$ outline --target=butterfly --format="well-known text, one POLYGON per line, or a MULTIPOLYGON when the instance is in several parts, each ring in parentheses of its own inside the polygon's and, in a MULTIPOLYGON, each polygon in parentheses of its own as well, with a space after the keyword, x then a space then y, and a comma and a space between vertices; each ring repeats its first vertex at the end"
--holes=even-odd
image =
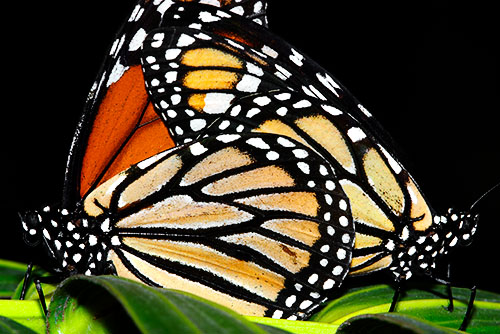
POLYGON ((189 142, 195 138, 223 133, 259 132, 280 134, 296 140, 316 151, 335 169, 342 187, 348 197, 356 227, 356 238, 350 275, 361 275, 388 268, 397 281, 408 279, 416 272, 431 275, 436 266, 437 255, 445 255, 453 246, 469 244, 476 230, 478 217, 469 213, 450 211, 442 215, 435 213, 414 180, 395 155, 388 136, 371 114, 349 91, 330 74, 300 51, 266 29, 245 21, 229 13, 222 15, 209 7, 177 4, 169 14, 175 24, 153 30, 144 43, 143 67, 147 90, 155 107, 160 113, 174 140, 178 142, 189 142))
POLYGON ((313 150, 291 139, 276 134, 226 134, 205 138, 161 152, 132 166, 104 182, 73 208, 54 209, 48 206, 39 211, 28 212, 22 217, 27 241, 32 244, 41 243, 53 262, 53 270, 63 276, 78 274, 94 275, 109 273, 141 281, 152 286, 179 289, 203 296, 244 314, 294 319, 305 317, 331 295, 347 275, 354 241, 354 230, 347 198, 337 181, 333 170, 313 150))

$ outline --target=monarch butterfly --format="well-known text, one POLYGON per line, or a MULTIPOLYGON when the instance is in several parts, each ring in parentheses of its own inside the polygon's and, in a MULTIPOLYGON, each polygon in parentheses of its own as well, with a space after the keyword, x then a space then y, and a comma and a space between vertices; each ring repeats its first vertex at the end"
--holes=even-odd
POLYGON ((143 65, 147 89, 156 108, 160 112, 175 141, 188 142, 199 136, 209 136, 222 133, 240 133, 248 131, 280 134, 294 139, 309 147, 325 158, 336 170, 341 185, 349 199, 356 227, 356 236, 350 275, 360 275, 387 268, 391 271, 397 281, 408 279, 416 272, 431 274, 436 265, 436 258, 458 244, 469 244, 476 229, 478 216, 450 211, 444 215, 437 215, 428 204, 415 182, 394 155, 381 128, 371 115, 337 80, 309 58, 267 30, 231 15, 221 17, 209 7, 178 4, 168 13, 177 26, 159 28, 152 31, 144 43, 143 65))
POLYGON ((153 286, 181 289, 198 294, 245 314, 294 319, 305 317, 331 294, 332 288, 340 285, 348 270, 354 238, 354 231, 347 198, 336 181, 334 173, 314 151, 288 138, 271 134, 230 134, 210 137, 162 152, 129 168, 106 181, 85 197, 74 210, 53 210, 49 206, 38 212, 29 212, 22 217, 27 241, 33 244, 41 242, 55 264, 53 269, 64 276, 79 273, 90 275, 112 273, 138 280, 153 286))

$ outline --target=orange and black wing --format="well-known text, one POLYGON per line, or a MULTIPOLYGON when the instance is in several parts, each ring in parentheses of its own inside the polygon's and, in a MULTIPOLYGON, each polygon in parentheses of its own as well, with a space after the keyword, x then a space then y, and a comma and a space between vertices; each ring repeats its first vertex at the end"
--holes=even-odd
MULTIPOLYGON (((142 43, 149 32, 160 25, 169 25, 170 17, 165 17, 173 3, 169 0, 158 1, 140 0, 134 7, 130 16, 123 25, 111 47, 90 93, 74 137, 67 164, 63 197, 64 205, 68 206, 78 201, 100 184, 133 164, 175 145, 170 135, 155 112, 145 88, 140 59, 142 43)), ((209 1, 213 5, 223 6, 237 15, 244 15, 258 23, 267 24, 265 13, 266 5, 263 1, 247 0, 249 1, 209 1)))
MULTIPOLYGON (((105 233, 95 239, 93 245, 106 244, 107 259, 112 263, 118 275, 141 281, 149 285, 184 290, 217 302, 246 315, 269 316, 292 319, 303 318, 333 293, 347 274, 354 240, 353 224, 347 198, 341 188, 331 167, 311 149, 290 138, 272 134, 226 134, 203 139, 158 154, 129 168, 102 184, 86 197, 84 205, 86 215, 95 221, 103 221, 101 228, 105 233)), ((102 249, 91 259, 100 259, 102 249)))

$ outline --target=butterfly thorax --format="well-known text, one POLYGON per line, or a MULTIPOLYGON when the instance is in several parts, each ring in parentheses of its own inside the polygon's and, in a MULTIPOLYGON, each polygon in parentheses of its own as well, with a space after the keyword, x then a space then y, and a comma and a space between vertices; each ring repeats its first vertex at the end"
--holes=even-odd
POLYGON ((108 247, 111 243, 109 234, 110 228, 109 217, 88 217, 79 210, 53 209, 47 206, 41 210, 28 212, 22 215, 22 224, 25 231, 24 238, 28 245, 35 246, 41 243, 49 256, 54 271, 65 276, 76 274, 96 275, 104 273, 108 247))
POLYGON ((456 246, 466 246, 470 244, 477 228, 478 217, 465 212, 461 213, 456 213, 452 208, 444 215, 438 215, 434 216, 432 225, 424 231, 411 231, 407 228, 403 230, 400 237, 401 243, 397 244, 388 242, 388 247, 392 248, 393 254, 393 261, 390 269, 397 280, 404 279, 409 279, 414 273, 426 275, 431 275, 436 267, 436 261, 440 257, 448 254, 450 250, 456 246))

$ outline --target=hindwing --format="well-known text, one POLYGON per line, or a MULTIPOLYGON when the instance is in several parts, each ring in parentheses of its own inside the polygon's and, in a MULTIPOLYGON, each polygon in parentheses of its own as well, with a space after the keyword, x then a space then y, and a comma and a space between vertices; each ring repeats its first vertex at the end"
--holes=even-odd
POLYGON ((272 134, 223 134, 180 146, 154 156, 133 166, 102 184, 85 199, 84 208, 86 215, 98 221, 106 221, 106 217, 112 217, 105 238, 109 238, 111 247, 108 257, 116 269, 118 275, 141 281, 150 285, 189 291, 232 308, 244 314, 292 318, 301 318, 307 315, 332 293, 333 288, 339 286, 348 271, 354 239, 354 232, 348 200, 341 188, 331 167, 311 149, 289 138, 272 134))

